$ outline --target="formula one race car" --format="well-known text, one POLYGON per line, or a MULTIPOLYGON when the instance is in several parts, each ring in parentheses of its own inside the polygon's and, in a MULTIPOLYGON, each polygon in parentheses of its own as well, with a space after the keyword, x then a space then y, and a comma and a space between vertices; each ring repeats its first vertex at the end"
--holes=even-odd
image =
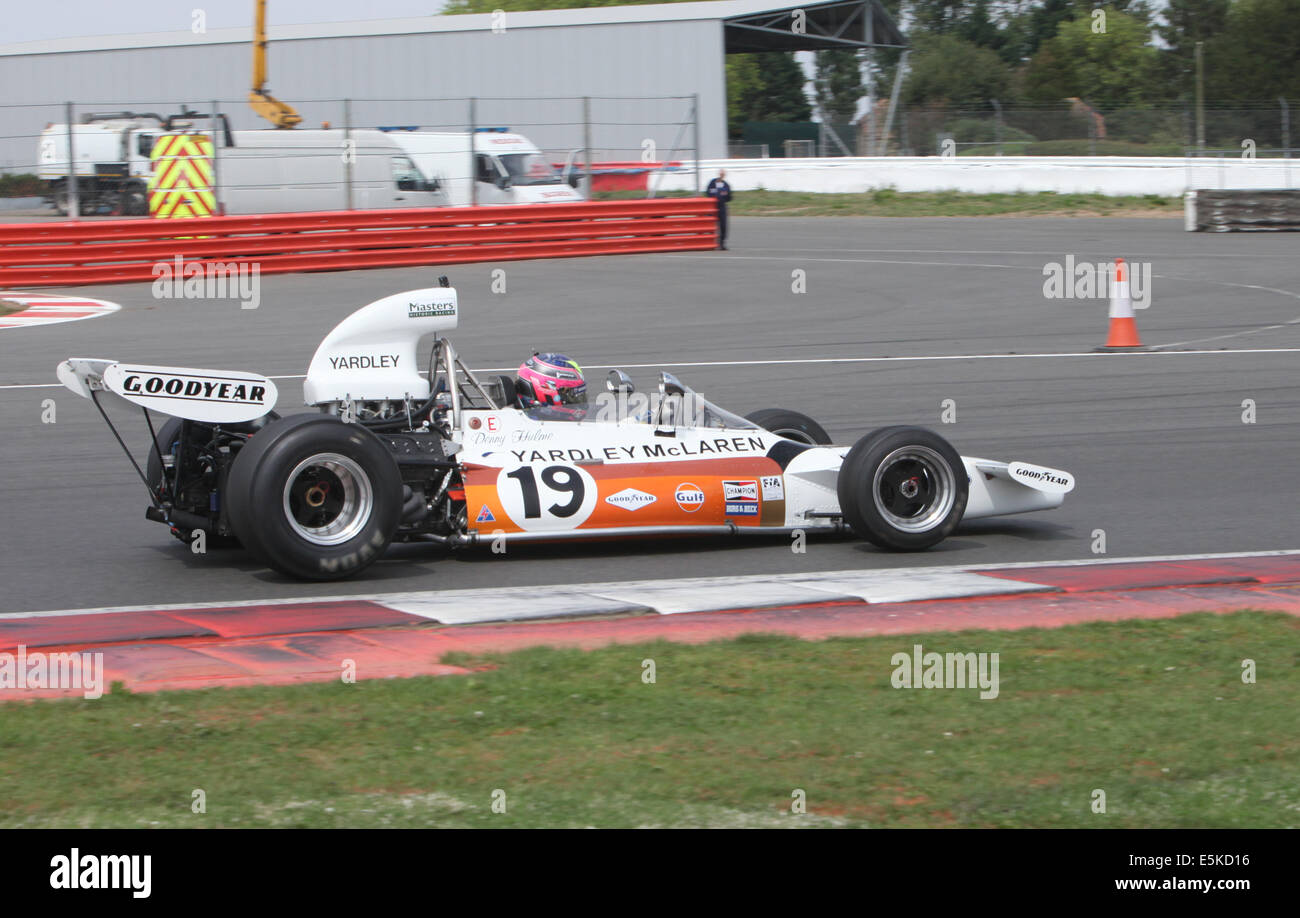
POLYGON ((58 379, 73 392, 93 400, 126 450, 100 399, 105 391, 143 408, 152 438, 145 470, 132 458, 152 500, 145 514, 188 543, 201 531, 206 544, 235 542, 289 576, 323 581, 356 574, 380 557, 391 541, 426 540, 453 546, 526 540, 711 534, 726 535, 842 531, 845 527, 883 549, 924 550, 948 536, 961 520, 1055 508, 1075 485, 1070 473, 1025 463, 962 457, 941 437, 920 427, 896 426, 874 430, 851 447, 835 446, 815 420, 796 412, 769 408, 741 418, 704 399, 667 372, 661 374, 657 393, 638 393, 625 373, 611 370, 605 393, 581 406, 521 408, 515 378, 476 379, 442 333, 458 324, 457 292, 441 277, 441 286, 387 296, 353 313, 330 332, 315 353, 304 383, 305 401, 319 411, 282 417, 273 412, 277 391, 273 381, 251 373, 130 364, 75 357, 57 366, 58 379), (430 344, 427 372, 420 373, 416 358, 430 344), (150 410, 171 416, 155 433, 150 410))

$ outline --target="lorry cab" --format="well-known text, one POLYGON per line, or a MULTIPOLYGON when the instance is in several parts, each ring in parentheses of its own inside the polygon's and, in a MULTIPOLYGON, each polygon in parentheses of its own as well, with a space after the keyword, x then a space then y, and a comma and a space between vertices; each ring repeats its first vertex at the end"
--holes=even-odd
POLYGON ((424 175, 436 176, 447 190, 452 206, 580 202, 585 198, 577 189, 577 173, 561 174, 528 138, 501 128, 485 128, 470 132, 425 132, 407 128, 388 129, 389 135, 411 158, 424 175))

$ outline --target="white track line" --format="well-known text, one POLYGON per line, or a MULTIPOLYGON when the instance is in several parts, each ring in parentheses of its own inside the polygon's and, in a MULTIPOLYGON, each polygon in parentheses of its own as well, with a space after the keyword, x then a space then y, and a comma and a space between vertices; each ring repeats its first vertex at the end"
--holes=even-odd
MULTIPOLYGON (((1278 348, 1202 349, 1173 351, 1163 350, 1146 350, 1129 353, 1093 351, 1078 352, 1008 353, 950 355, 762 359, 761 364, 772 365, 855 364, 870 363, 917 362, 1014 359, 1089 358, 1126 358, 1146 356, 1191 356, 1290 353, 1300 353, 1300 347, 1276 347, 1278 348)), ((705 368, 711 367, 752 366, 755 360, 743 360, 647 363, 643 364, 583 365, 590 370, 609 369, 705 368)), ((35 384, 0 384, 0 390, 64 388, 58 383, 35 384)), ((474 368, 476 374, 514 372, 518 367, 474 368)), ((306 374, 267 375, 272 380, 304 379, 306 374)), ((1169 347, 1174 345, 1153 345, 1152 348, 1169 347)))
MULTIPOLYGON (((1002 570, 1110 565, 1130 563, 1183 562, 1300 555, 1300 549, 1270 551, 1079 559, 1037 562, 1016 562, 907 568, 866 568, 847 571, 829 571, 786 574, 677 579, 641 582, 683 589, 738 584, 778 583, 782 584, 892 575, 917 578, 958 573, 976 573, 1002 570)), ((522 597, 535 595, 539 590, 592 593, 607 592, 624 593, 635 584, 624 581, 599 583, 539 585, 473 590, 443 590, 349 595, 338 593, 322 596, 180 604, 138 605, 0 614, 0 621, 32 618, 92 614, 106 614, 130 611, 160 611, 362 601, 380 603, 426 600, 434 596, 444 596, 450 599, 475 593, 490 593, 496 596, 513 593, 522 597)))

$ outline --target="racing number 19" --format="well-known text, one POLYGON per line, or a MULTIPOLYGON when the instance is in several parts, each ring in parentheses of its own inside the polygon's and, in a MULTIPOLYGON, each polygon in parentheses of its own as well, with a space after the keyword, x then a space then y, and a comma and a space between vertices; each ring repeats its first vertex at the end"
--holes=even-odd
MULTIPOLYGON (((567 503, 556 503, 547 508, 548 512, 556 517, 565 518, 573 516, 582 506, 585 495, 585 488, 581 476, 566 466, 551 466, 542 470, 541 479, 548 489, 571 495, 567 503)), ((536 519, 542 515, 538 488, 533 468, 525 465, 505 476, 519 482, 524 502, 525 518, 536 519)))

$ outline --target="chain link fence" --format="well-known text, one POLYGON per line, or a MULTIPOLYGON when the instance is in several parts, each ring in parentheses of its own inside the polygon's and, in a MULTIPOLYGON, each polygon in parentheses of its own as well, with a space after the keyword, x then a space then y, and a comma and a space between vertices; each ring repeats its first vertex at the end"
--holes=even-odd
POLYGON ((824 125, 812 122, 745 122, 742 143, 732 145, 733 158, 769 156, 1015 156, 1219 156, 1224 150, 1247 156, 1274 157, 1294 155, 1300 143, 1291 131, 1291 113, 1300 102, 1282 99, 1249 103, 1206 103, 1199 118, 1191 100, 1120 108, 1099 108, 1081 100, 1035 105, 1004 105, 993 99, 981 105, 900 105, 891 117, 888 100, 879 100, 875 119, 865 118, 853 125, 824 125))
POLYGON ((1082 100, 1042 105, 1000 105, 992 100, 984 106, 953 107, 942 105, 913 106, 902 112, 887 142, 890 155, 927 155, 1162 156, 1209 155, 1212 150, 1232 149, 1240 154, 1286 156, 1294 152, 1290 118, 1294 103, 1281 99, 1251 103, 1207 103, 1199 113, 1191 101, 1115 108, 1095 107, 1082 100))
POLYGON ((658 162, 696 162, 699 144, 698 99, 691 96, 637 97, 343 99, 294 100, 304 122, 294 129, 275 130, 256 116, 242 99, 177 102, 153 100, 0 105, 0 209, 41 215, 128 216, 148 214, 150 182, 168 161, 153 147, 161 135, 178 132, 203 134, 212 139, 211 191, 220 213, 251 213, 558 201, 590 198, 593 188, 612 176, 643 176, 658 162))

